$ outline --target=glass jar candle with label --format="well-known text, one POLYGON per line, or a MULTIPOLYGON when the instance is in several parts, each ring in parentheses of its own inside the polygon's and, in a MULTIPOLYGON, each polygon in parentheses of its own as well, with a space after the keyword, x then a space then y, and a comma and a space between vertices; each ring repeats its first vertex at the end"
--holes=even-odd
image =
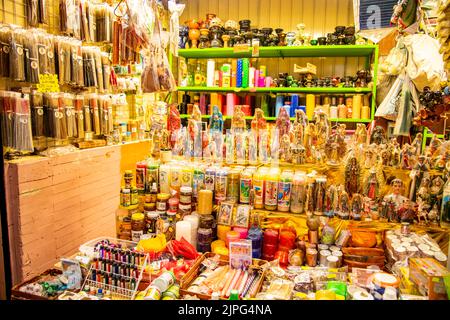
POLYGON ((306 174, 303 172, 296 172, 293 178, 291 192, 291 197, 290 210, 292 213, 301 214, 304 210, 304 206, 306 187, 306 174))
POLYGON ((227 190, 227 179, 228 171, 226 168, 222 168, 216 172, 215 179, 215 198, 218 202, 226 200, 227 190))
POLYGON ((239 199, 240 203, 245 204, 251 203, 250 202, 250 191, 252 187, 252 171, 247 169, 243 171, 242 172, 240 178, 240 186, 239 199))
POLYGON ((269 170, 267 167, 262 167, 254 174, 252 184, 253 182, 254 204, 255 209, 263 209, 264 207, 265 185, 265 178, 269 170))
POLYGON ((215 182, 215 178, 216 168, 214 167, 210 167, 212 168, 207 168, 205 171, 205 186, 206 190, 209 190, 214 192, 215 182))
POLYGON ((278 210, 284 212, 288 212, 290 208, 291 192, 293 176, 293 172, 290 170, 286 170, 281 174, 280 179, 278 185, 278 210))
POLYGON ((238 202, 239 200, 239 189, 240 175, 240 171, 237 169, 233 169, 228 173, 227 182, 227 198, 226 196, 227 201, 238 202))
POLYGON ((168 201, 170 197, 170 195, 166 193, 161 193, 157 195, 157 202, 156 207, 158 211, 165 212, 168 210, 168 201))
POLYGON ((278 184, 280 172, 280 168, 271 168, 267 175, 266 174, 265 185, 265 195, 264 206, 266 210, 270 210, 272 211, 277 209, 278 199, 278 184))
POLYGON ((269 229, 268 229, 264 232, 263 249, 263 259, 266 260, 270 261, 274 259, 275 254, 278 250, 278 244, 279 234, 277 230, 269 229))
POLYGON ((134 173, 130 170, 126 170, 124 174, 125 188, 130 189, 132 188, 133 174, 134 173))
POLYGON ((152 187, 155 182, 157 186, 159 182, 159 178, 158 165, 154 163, 150 162, 147 164, 146 177, 146 186, 147 190, 150 190, 152 187))

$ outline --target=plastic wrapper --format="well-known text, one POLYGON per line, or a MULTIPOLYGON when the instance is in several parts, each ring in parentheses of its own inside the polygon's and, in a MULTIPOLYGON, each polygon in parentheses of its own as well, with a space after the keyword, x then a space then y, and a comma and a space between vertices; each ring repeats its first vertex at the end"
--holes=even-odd
POLYGON ((55 52, 58 56, 58 72, 59 80, 60 84, 69 84, 77 86, 84 86, 83 58, 82 53, 81 41, 66 37, 55 37, 55 52))
POLYGON ((15 29, 12 34, 11 42, 10 59, 10 79, 17 81, 26 81, 25 70, 25 56, 24 46, 26 30, 20 29, 15 29))
POLYGON ((156 52, 152 51, 146 56, 145 61, 145 67, 142 74, 141 79, 141 86, 144 93, 151 93, 160 91, 161 87, 159 81, 158 68, 157 63, 156 52))
POLYGON ((39 0, 38 3, 39 10, 38 15, 38 17, 39 23, 43 24, 47 24, 48 22, 48 4, 47 0, 39 0))
POLYGON ((11 44, 12 32, 10 28, 9 27, 4 25, 0 25, 0 77, 9 77, 10 75, 10 64, 11 44))
POLYGON ((92 123, 92 130, 96 136, 101 134, 100 113, 98 102, 99 102, 97 94, 91 94, 89 97, 89 103, 91 115, 92 123))
POLYGON ((85 94, 84 99, 83 111, 84 119, 84 124, 85 132, 92 132, 93 128, 92 121, 92 116, 91 112, 89 96, 85 94))
POLYGON ((36 27, 38 25, 39 21, 39 0, 26 0, 26 5, 27 21, 28 25, 32 27, 36 27))
POLYGON ((24 43, 25 65, 25 76, 27 82, 34 83, 39 83, 39 59, 38 40, 38 35, 32 32, 27 32, 24 38, 24 43))
POLYGON ((111 74, 111 67, 109 57, 110 56, 106 53, 102 52, 101 55, 103 83, 103 88, 105 92, 110 92, 111 90, 111 80, 110 82, 111 74))
POLYGON ((65 93, 63 97, 64 105, 64 110, 66 118, 67 137, 69 138, 73 138, 77 137, 77 130, 75 114, 74 99, 73 95, 68 93, 65 93))
POLYGON ((76 137, 82 139, 84 138, 85 134, 84 117, 84 113, 83 109, 84 105, 84 99, 83 95, 78 95, 74 97, 75 120, 76 126, 76 137))
POLYGON ((74 37, 80 39, 81 14, 80 13, 80 0, 60 0, 59 9, 60 7, 60 31, 66 34, 74 37))
POLYGON ((111 42, 112 38, 112 33, 111 35, 112 27, 112 23, 114 18, 113 9, 109 5, 105 4, 100 4, 95 7, 96 29, 96 37, 97 35, 96 42, 111 42))
MULTIPOLYGON (((97 87, 98 85, 97 70, 96 51, 99 49, 95 47, 82 47, 83 66, 84 84, 87 87, 97 87)), ((101 60, 100 63, 101 65, 101 60)))
POLYGON ((12 119, 14 99, 20 98, 20 94, 14 92, 4 91, 0 91, 1 123, 2 136, 2 140, 3 146, 7 147, 11 147, 13 144, 13 123, 12 119))
POLYGON ((43 94, 39 92, 35 91, 30 95, 30 100, 32 119, 31 117, 32 123, 32 133, 34 137, 41 137, 45 136, 45 130, 44 111, 44 107, 43 94))

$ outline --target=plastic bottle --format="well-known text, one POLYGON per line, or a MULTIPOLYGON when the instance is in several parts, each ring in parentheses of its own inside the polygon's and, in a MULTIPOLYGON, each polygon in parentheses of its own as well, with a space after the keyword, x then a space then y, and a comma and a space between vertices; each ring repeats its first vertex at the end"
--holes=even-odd
POLYGON ((278 210, 284 212, 288 212, 290 208, 291 192, 293 176, 293 172, 290 170, 284 170, 280 177, 280 180, 278 184, 278 210))
POLYGON ((266 174, 265 183, 265 195, 264 206, 266 210, 270 210, 272 211, 277 209, 278 197, 278 184, 280 173, 280 169, 278 168, 271 168, 269 172, 266 174))

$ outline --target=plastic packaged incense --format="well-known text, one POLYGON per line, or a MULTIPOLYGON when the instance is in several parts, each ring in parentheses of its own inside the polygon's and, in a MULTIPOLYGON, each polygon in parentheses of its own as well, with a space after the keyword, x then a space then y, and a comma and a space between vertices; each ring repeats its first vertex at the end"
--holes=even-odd
POLYGON ((37 26, 39 22, 39 18, 38 14, 39 10, 39 0, 26 0, 26 5, 27 21, 28 25, 32 27, 36 27, 37 26))
POLYGON ((39 23, 43 24, 47 24, 48 22, 48 13, 47 0, 39 0, 38 3, 39 10, 38 11, 38 19, 39 23))
POLYGON ((22 29, 15 29, 12 34, 11 42, 10 61, 10 79, 17 81, 25 81, 26 79, 25 75, 25 71, 24 42, 25 35, 26 31, 22 29))
MULTIPOLYGON (((83 47, 82 50, 83 61, 84 75, 84 85, 87 87, 96 87, 98 86, 97 73, 97 64, 95 56, 95 47, 83 47)), ((101 64, 100 67, 101 69, 101 64)))
POLYGON ((27 32, 24 38, 24 45, 25 65, 25 69, 26 81, 32 83, 39 83, 39 60, 38 39, 37 34, 31 32, 27 32))
POLYGON ((72 40, 71 43, 71 58, 70 62, 71 70, 71 83, 74 85, 80 86, 84 86, 84 77, 83 79, 84 72, 83 67, 82 52, 81 41, 77 40, 72 40))
POLYGON ((77 137, 75 113, 75 109, 73 103, 73 95, 69 94, 70 93, 65 93, 64 96, 64 107, 65 111, 66 119, 67 137, 71 138, 73 137, 77 137))
POLYGON ((93 50, 93 52, 95 59, 95 65, 96 77, 97 81, 96 86, 100 91, 101 92, 103 92, 104 88, 103 71, 102 64, 102 60, 101 51, 97 48, 93 50))
POLYGON ((59 139, 65 139, 68 137, 67 124, 67 115, 65 111, 66 102, 65 101, 65 94, 63 93, 56 94, 59 98, 57 99, 58 103, 55 110, 54 111, 55 121, 57 130, 56 131, 56 138, 59 139))
POLYGON ((80 39, 80 26, 81 22, 80 15, 80 0, 60 0, 60 6, 59 4, 60 12, 60 31, 66 34, 74 37, 80 39))
POLYGON ((2 140, 3 146, 8 147, 12 146, 12 132, 13 128, 12 124, 12 100, 13 102, 12 96, 17 94, 13 92, 4 91, 0 91, 0 104, 1 120, 2 140))
POLYGON ((105 92, 109 92, 111 89, 111 84, 110 80, 111 74, 111 67, 108 53, 102 52, 101 54, 101 58, 103 77, 103 88, 105 92))
POLYGON ((92 129, 92 130, 96 136, 101 134, 100 121, 99 109, 98 102, 98 98, 97 94, 91 94, 89 97, 89 104, 91 112, 93 128, 92 129))
POLYGON ((34 137, 41 137, 45 136, 44 113, 44 109, 43 94, 39 92, 35 91, 30 94, 30 99, 32 127, 32 132, 34 137))
POLYGON ((88 1, 82 0, 80 0, 80 39, 86 42, 90 42, 90 35, 88 25, 88 18, 87 11, 88 1))
POLYGON ((27 151, 31 152, 34 151, 32 136, 32 131, 30 110, 30 106, 29 95, 19 96, 14 100, 13 111, 13 128, 14 136, 13 141, 12 148, 18 151, 26 152, 27 151))
POLYGON ((12 32, 11 30, 8 26, 0 25, 0 76, 3 77, 10 77, 10 63, 11 43, 12 32))
POLYGON ((85 132, 92 132, 92 116, 90 107, 89 98, 86 94, 84 97, 83 113, 84 117, 84 124, 85 132))
POLYGON ((112 16, 111 15, 112 9, 109 5, 105 4, 95 6, 96 26, 96 33, 97 37, 96 42, 111 42, 111 29, 112 19, 111 21, 112 16))
POLYGON ((48 35, 42 32, 36 32, 37 42, 38 59, 39 65, 39 72, 40 74, 44 74, 49 73, 48 70, 49 67, 48 48, 46 39, 48 35))
POLYGON ((89 40, 89 41, 94 42, 98 41, 97 40, 96 33, 96 28, 95 9, 95 5, 88 1, 86 1, 86 14, 88 22, 89 40))
POLYGON ((121 22, 117 20, 116 19, 113 23, 113 38, 112 59, 112 63, 115 65, 119 64, 120 60, 120 47, 122 32, 123 31, 121 22))
POLYGON ((45 40, 46 45, 47 49, 47 67, 46 72, 50 74, 56 74, 56 63, 55 54, 54 37, 51 35, 46 35, 45 40))
POLYGON ((76 95, 74 98, 75 119, 76 126, 77 138, 83 139, 85 135, 84 116, 84 110, 83 112, 84 104, 84 97, 81 95, 76 95))

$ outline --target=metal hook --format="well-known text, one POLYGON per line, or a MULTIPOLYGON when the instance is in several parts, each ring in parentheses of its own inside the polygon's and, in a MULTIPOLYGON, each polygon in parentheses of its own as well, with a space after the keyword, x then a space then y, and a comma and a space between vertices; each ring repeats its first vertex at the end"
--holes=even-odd
POLYGON ((121 4, 122 4, 123 0, 120 0, 118 4, 116 6, 113 12, 115 16, 119 18, 124 17, 122 16, 117 15, 116 11, 121 4))

